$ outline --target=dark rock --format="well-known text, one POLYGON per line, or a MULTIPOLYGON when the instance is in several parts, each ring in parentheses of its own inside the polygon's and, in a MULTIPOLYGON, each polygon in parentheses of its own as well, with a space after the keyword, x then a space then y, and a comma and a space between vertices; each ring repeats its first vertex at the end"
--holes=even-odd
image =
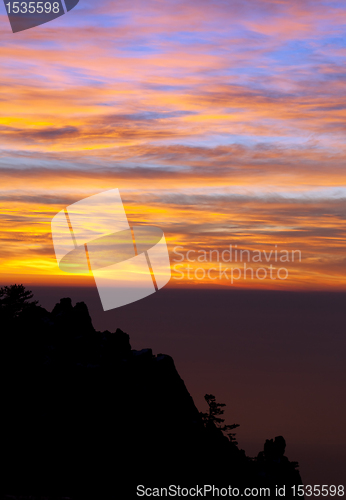
POLYGON ((266 442, 262 453, 254 460, 249 458, 213 424, 205 425, 183 381, 176 370, 173 359, 165 354, 153 355, 151 349, 131 350, 129 336, 118 328, 115 333, 94 331, 87 307, 83 302, 73 306, 71 299, 65 298, 56 305, 51 313, 38 306, 27 308, 23 314, 6 323, 3 339, 5 358, 6 389, 3 398, 5 411, 2 452, 5 464, 3 468, 4 486, 8 494, 37 495, 62 495, 85 498, 90 494, 94 499, 119 498, 129 499, 136 498, 135 491, 138 484, 157 486, 209 484, 241 486, 287 484, 300 484, 301 480, 295 465, 284 456, 285 441, 281 436, 266 442))

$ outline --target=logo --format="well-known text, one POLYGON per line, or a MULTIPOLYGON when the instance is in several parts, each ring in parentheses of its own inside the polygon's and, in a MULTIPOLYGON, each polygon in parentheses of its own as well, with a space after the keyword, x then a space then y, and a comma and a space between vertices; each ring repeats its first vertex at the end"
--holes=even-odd
POLYGON ((4 2, 11 26, 13 33, 23 31, 51 21, 63 15, 73 9, 79 2, 79 0, 67 0, 27 1, 22 1, 4 0, 4 2))
POLYGON ((55 215, 51 222, 52 235, 56 258, 60 269, 65 272, 77 274, 91 272, 94 277, 104 311, 109 310, 137 301, 159 290, 169 282, 171 275, 170 261, 165 237, 161 229, 151 226, 138 226, 130 227, 118 189, 113 189, 84 199, 69 206, 55 215))

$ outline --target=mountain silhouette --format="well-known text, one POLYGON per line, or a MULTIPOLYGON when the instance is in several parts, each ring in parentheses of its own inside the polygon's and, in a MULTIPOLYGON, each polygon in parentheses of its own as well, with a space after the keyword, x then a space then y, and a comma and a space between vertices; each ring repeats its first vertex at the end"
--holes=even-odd
POLYGON ((176 369, 172 358, 165 354, 154 355, 151 349, 132 350, 128 334, 120 330, 99 332, 94 329, 86 304, 82 302, 73 306, 70 298, 64 298, 49 312, 31 300, 33 295, 20 284, 0 289, 0 317, 5 386, 3 398, 4 422, 2 427, 3 485, 8 499, 31 498, 92 498, 99 500, 110 498, 137 499, 136 489, 139 484, 149 488, 167 488, 170 484, 185 487, 212 485, 219 488, 232 486, 240 488, 269 487, 273 493, 276 486, 286 485, 286 499, 292 496, 291 486, 302 484, 296 463, 288 460, 284 455, 286 442, 282 436, 267 440, 261 453, 255 458, 248 457, 238 446, 235 437, 236 424, 224 425, 222 404, 217 403, 213 395, 205 395, 210 411, 200 414, 176 369))

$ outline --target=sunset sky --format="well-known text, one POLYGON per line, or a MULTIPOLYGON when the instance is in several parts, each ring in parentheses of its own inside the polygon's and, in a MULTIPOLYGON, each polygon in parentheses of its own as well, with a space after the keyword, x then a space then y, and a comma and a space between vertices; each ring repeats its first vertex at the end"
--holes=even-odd
MULTIPOLYGON (((226 403, 230 423, 240 422, 239 443, 252 457, 257 455, 266 439, 282 435, 288 440, 287 457, 300 462, 305 484, 340 484, 345 478, 345 383, 346 195, 346 0, 81 0, 72 11, 51 22, 13 35, 4 3, 0 1, 0 286, 23 282, 48 311, 64 296, 87 303, 96 330, 115 331, 118 327, 129 333, 133 349, 152 348, 154 353, 169 353, 200 411, 205 411, 204 393, 215 394, 218 401, 226 403), (170 252, 172 279, 164 289, 142 300, 104 312, 92 274, 68 274, 59 269, 52 242, 51 221, 58 212, 87 197, 118 188, 130 226, 152 225, 163 229, 170 252), (251 253, 289 252, 289 262, 244 261, 262 276, 269 266, 288 269, 287 279, 226 279, 207 279, 211 269, 241 268, 244 263, 216 261, 230 247, 251 253), (213 258, 203 262, 192 259, 213 250, 213 258), (292 262, 292 250, 302 256, 292 262), (189 280, 187 266, 192 268, 189 280)), ((114 217, 109 205, 105 207, 104 220, 114 217)), ((90 220, 90 233, 100 227, 90 220)))
MULTIPOLYGON (((55 214, 76 201, 104 190, 119 188, 130 224, 158 226, 164 230, 174 266, 174 246, 189 250, 226 250, 231 244, 242 250, 301 250, 301 262, 288 263, 288 280, 241 280, 232 285, 226 280, 177 280, 174 269, 170 286, 233 286, 295 290, 346 290, 345 224, 346 212, 346 5, 344 1, 272 0, 97 1, 83 0, 68 15, 36 28, 12 34, 4 4, 0 4, 0 285, 15 282, 56 285, 93 285, 91 276, 71 276, 58 270, 49 225, 55 214)), ((190 264, 208 269, 214 263, 190 264)))

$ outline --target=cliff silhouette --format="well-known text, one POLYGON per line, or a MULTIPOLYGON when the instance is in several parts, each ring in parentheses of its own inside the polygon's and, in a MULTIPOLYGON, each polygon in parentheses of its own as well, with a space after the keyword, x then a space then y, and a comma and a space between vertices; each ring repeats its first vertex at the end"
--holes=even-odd
POLYGON ((154 355, 149 348, 136 351, 131 348, 129 336, 121 330, 99 332, 94 329, 87 307, 83 302, 72 305, 71 299, 63 297, 50 313, 32 300, 32 295, 21 284, 0 289, 0 319, 5 385, 3 396, 2 456, 5 498, 52 498, 92 498, 99 500, 108 498, 135 499, 137 485, 148 487, 167 487, 171 484, 187 487, 208 484, 218 487, 265 487, 286 486, 286 498, 290 497, 290 486, 302 484, 296 463, 285 458, 285 440, 281 436, 266 441, 263 451, 255 458, 250 458, 238 447, 234 430, 238 425, 224 425, 222 404, 217 403, 214 396, 206 395, 209 411, 200 413, 176 369, 172 358, 165 354, 154 355))

